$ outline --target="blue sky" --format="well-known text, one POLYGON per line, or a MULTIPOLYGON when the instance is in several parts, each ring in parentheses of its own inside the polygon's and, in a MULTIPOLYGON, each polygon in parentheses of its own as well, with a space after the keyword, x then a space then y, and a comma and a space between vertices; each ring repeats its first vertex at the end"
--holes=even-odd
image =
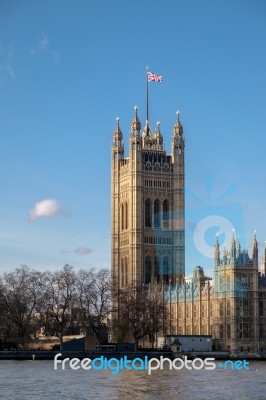
POLYGON ((250 245, 255 228, 261 250, 266 239, 265 174, 266 124, 266 54, 265 49, 266 27, 266 3, 262 0, 206 0, 130 1, 114 0, 104 1, 66 0, 48 1, 18 0, 0 2, 0 132, 1 136, 0 157, 0 272, 12 270, 22 263, 40 269, 58 269, 66 263, 79 267, 110 267, 110 149, 116 116, 119 115, 127 152, 128 137, 134 106, 138 104, 142 127, 145 119, 145 66, 149 65, 151 71, 163 75, 163 82, 150 84, 150 119, 153 129, 159 119, 167 150, 169 151, 176 110, 180 110, 186 143, 186 187, 187 241, 186 270, 188 275, 197 263, 211 271, 213 262, 206 256, 218 230, 221 242, 228 244, 228 236, 218 224, 224 220, 229 231, 233 225, 243 245, 250 245), (195 237, 195 228, 200 226, 206 249, 201 249, 200 238, 195 237))

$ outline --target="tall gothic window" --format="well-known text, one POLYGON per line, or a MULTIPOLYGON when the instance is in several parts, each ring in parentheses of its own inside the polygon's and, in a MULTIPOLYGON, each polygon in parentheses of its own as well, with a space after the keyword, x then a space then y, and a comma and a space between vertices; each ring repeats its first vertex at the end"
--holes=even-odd
POLYGON ((125 260, 124 269, 124 283, 126 287, 128 284, 128 260, 126 256, 125 260))
POLYGON ((147 227, 151 227, 151 203, 150 199, 147 199, 145 202, 145 226, 147 227))
POLYGON ((124 230, 124 206, 122 203, 121 210, 121 229, 124 230))
POLYGON ((145 259, 145 284, 147 284, 151 282, 151 260, 149 256, 148 255, 145 259))
POLYGON ((169 228, 169 205, 168 200, 164 200, 163 205, 163 227, 165 228, 169 228))
POLYGON ((166 283, 170 282, 169 281, 169 260, 167 255, 163 257, 163 281, 166 283))
POLYGON ((128 229, 128 204, 126 201, 125 206, 125 229, 128 229))
POLYGON ((154 259, 154 273, 155 279, 158 283, 161 279, 160 272, 160 261, 158 257, 156 256, 154 259))
POLYGON ((160 227, 160 204, 158 198, 156 201, 155 199, 154 206, 154 227, 156 228, 160 227))
POLYGON ((121 287, 125 286, 124 285, 124 278, 125 274, 124 267, 124 260, 125 259, 121 258, 121 278, 120 276, 121 287))
POLYGON ((121 229, 124 230, 124 229, 128 229, 128 204, 126 201, 126 203, 121 205, 121 229))

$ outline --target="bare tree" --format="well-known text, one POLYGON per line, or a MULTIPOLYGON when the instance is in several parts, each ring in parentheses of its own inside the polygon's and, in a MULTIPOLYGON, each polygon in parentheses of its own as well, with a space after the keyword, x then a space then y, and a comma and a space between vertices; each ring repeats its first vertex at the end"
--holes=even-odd
POLYGON ((148 319, 147 332, 149 340, 153 349, 155 343, 157 334, 163 331, 166 327, 166 321, 168 321, 168 311, 164 297, 164 284, 155 282, 148 285, 146 296, 146 304, 148 311, 148 319))
POLYGON ((81 269, 78 274, 78 303, 82 313, 84 325, 89 327, 96 336, 101 344, 106 340, 106 325, 108 316, 111 310, 111 278, 110 271, 106 269, 102 269, 98 271, 92 268, 88 270, 81 269))
POLYGON ((47 327, 49 330, 53 330, 59 336, 60 344, 60 349, 62 349, 64 332, 71 322, 72 316, 72 312, 77 297, 76 286, 76 281, 77 279, 73 267, 66 265, 62 269, 50 275, 50 277, 45 295, 44 305, 46 303, 46 310, 44 306, 43 310, 47 327))
POLYGON ((124 330, 128 332, 131 337, 132 335, 135 341, 136 349, 138 346, 139 340, 143 338, 148 332, 147 328, 148 318, 148 310, 146 302, 146 297, 143 288, 129 287, 120 292, 120 301, 121 307, 119 311, 119 326, 124 328, 124 330))
POLYGON ((147 336, 153 348, 156 338, 156 334, 161 331, 166 320, 166 314, 167 312, 164 300, 164 295, 163 286, 155 282, 149 285, 138 287, 133 287, 135 286, 128 287, 121 291, 120 296, 120 301, 119 320, 117 324, 121 332, 128 332, 129 336, 133 336, 137 349, 139 342, 139 340, 147 336))
POLYGON ((18 340, 23 347, 30 334, 33 333, 33 326, 32 322, 38 303, 42 297, 44 292, 44 288, 43 273, 30 269, 26 266, 22 266, 11 273, 5 273, 3 278, 1 278, 0 285, 2 303, 6 306, 5 310, 16 329, 18 340))

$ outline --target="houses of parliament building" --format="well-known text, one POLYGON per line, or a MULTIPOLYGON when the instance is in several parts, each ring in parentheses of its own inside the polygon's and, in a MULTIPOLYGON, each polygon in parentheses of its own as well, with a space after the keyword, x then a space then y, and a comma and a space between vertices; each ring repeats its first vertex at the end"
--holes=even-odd
MULTIPOLYGON (((233 234, 230 248, 221 250, 217 237, 214 247, 214 279, 207 278, 202 267, 195 267, 192 278, 185 280, 185 161, 184 157, 185 147, 182 124, 178 112, 174 126, 170 156, 166 153, 159 123, 156 132, 152 133, 147 119, 143 131, 135 108, 129 140, 129 156, 125 158, 122 132, 117 117, 117 124, 113 135, 112 152, 112 273, 118 292, 131 285, 144 286, 152 282, 163 282, 169 317, 165 334, 172 335, 212 335, 214 350, 237 352, 245 351, 252 352, 266 352, 266 248, 259 266, 258 242, 255 234, 252 246, 252 255, 246 249, 242 249, 240 244, 233 234)), ((119 304, 119 297, 115 301, 119 304)))

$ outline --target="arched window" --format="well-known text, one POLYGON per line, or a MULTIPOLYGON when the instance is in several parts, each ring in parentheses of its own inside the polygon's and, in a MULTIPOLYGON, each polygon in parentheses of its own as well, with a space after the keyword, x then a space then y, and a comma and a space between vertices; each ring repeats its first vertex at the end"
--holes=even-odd
POLYGON ((160 204, 158 198, 156 201, 155 199, 154 206, 154 227, 156 228, 160 227, 160 204))
POLYGON ((169 228, 169 205, 168 200, 164 200, 163 205, 163 227, 165 228, 169 228))
POLYGON ((124 268, 124 260, 125 259, 121 258, 121 270, 120 283, 122 288, 124 285, 124 277, 125 273, 124 268))
POLYGON ((126 201, 125 206, 125 229, 128 229, 128 204, 126 201))
POLYGON ((145 204, 145 226, 147 227, 151 227, 151 203, 150 199, 146 199, 145 204))
POLYGON ((167 255, 163 257, 163 281, 166 283, 170 282, 169 281, 169 260, 167 255))
POLYGON ((124 206, 122 203, 121 210, 121 229, 124 230, 124 206))
POLYGON ((158 257, 156 256, 154 259, 154 275, 155 281, 159 282, 161 280, 160 271, 160 261, 158 257))
POLYGON ((145 284, 149 284, 151 281, 151 260, 149 256, 148 255, 145 259, 145 276, 144 278, 145 284))
POLYGON ((125 260, 124 271, 124 283, 126 287, 128 284, 128 260, 126 256, 125 260))

